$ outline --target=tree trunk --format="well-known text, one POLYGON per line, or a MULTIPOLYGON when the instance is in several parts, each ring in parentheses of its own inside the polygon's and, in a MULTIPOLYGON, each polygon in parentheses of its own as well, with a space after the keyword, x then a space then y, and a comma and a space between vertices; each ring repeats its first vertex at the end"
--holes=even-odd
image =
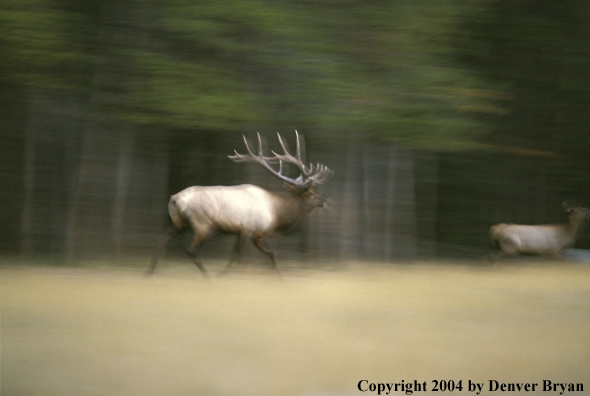
POLYGON ((340 260, 350 260, 357 259, 359 254, 358 246, 360 234, 359 197, 360 190, 359 187, 359 172, 358 145, 354 143, 348 143, 346 153, 346 161, 344 181, 344 186, 341 203, 340 232, 340 249, 339 254, 340 260))
POLYGON ((116 188, 115 192, 112 225, 112 231, 115 261, 119 261, 122 255, 124 244, 125 222, 125 216, 127 208, 129 191, 129 187, 132 171, 134 149, 137 132, 133 129, 123 131, 120 135, 119 152, 118 156, 116 188))
POLYGON ((21 217, 21 254, 25 256, 32 256, 34 253, 33 240, 35 197, 35 177, 36 155, 36 145, 35 132, 37 129, 37 123, 38 113, 36 110, 38 106, 38 93, 32 89, 29 98, 29 104, 27 114, 27 120, 25 128, 24 163, 24 182, 23 180, 24 194, 23 205, 21 217))

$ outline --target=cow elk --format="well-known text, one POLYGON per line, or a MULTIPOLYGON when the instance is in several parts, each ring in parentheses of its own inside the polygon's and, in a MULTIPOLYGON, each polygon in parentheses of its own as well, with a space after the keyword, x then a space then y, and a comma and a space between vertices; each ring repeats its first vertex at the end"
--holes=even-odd
POLYGON ((507 224, 503 223, 492 226, 489 233, 491 242, 497 247, 498 251, 490 256, 495 264, 500 259, 509 256, 516 256, 520 254, 542 255, 552 257, 559 260, 564 260, 560 253, 563 248, 574 244, 579 226, 586 219, 590 218, 590 210, 582 207, 571 207, 564 202, 563 207, 569 218, 569 222, 565 224, 533 225, 525 225, 507 224))
POLYGON ((244 135, 247 154, 240 154, 234 150, 235 154, 228 157, 235 162, 252 162, 258 164, 275 177, 282 181, 287 192, 271 192, 257 186, 248 184, 233 186, 192 186, 172 196, 169 202, 168 209, 172 224, 168 230, 160 236, 155 253, 145 275, 152 275, 159 256, 166 248, 169 241, 190 227, 194 233, 193 239, 184 250, 206 277, 207 272, 197 255, 198 248, 207 240, 218 232, 233 234, 237 236, 229 261, 223 272, 227 271, 235 260, 239 257, 241 248, 248 239, 261 251, 270 257, 272 268, 277 270, 275 253, 267 244, 265 238, 271 233, 287 229, 316 208, 323 207, 327 200, 326 196, 317 192, 313 187, 325 183, 333 172, 322 164, 305 166, 301 154, 302 138, 295 130, 297 142, 295 155, 290 154, 279 134, 278 139, 284 154, 272 152, 273 156, 264 156, 260 134, 258 134, 258 151, 256 155, 244 135), (283 164, 294 164, 301 174, 295 179, 288 177, 283 171, 283 164))

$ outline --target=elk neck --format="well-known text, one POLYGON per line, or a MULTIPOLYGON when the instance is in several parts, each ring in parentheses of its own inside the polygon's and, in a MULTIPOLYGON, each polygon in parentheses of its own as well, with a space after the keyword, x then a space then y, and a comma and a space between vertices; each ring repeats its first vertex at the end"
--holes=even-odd
POLYGON ((587 218, 584 212, 584 215, 580 215, 580 213, 573 213, 569 215, 569 221, 565 226, 566 230, 571 233, 572 237, 576 234, 578 229, 584 220, 587 218))
POLYGON ((302 195, 291 192, 278 192, 272 193, 276 198, 275 210, 276 218, 275 225, 276 223, 276 230, 283 230, 295 224, 299 220, 306 216, 317 207, 312 204, 304 197, 302 195))

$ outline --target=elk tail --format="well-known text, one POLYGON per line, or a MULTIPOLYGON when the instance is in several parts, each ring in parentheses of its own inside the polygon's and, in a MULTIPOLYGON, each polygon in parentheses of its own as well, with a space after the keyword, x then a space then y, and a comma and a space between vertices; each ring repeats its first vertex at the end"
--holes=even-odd
POLYGON ((174 227, 180 230, 184 229, 188 225, 186 221, 183 213, 177 202, 177 196, 173 195, 169 202, 168 209, 171 221, 174 227))

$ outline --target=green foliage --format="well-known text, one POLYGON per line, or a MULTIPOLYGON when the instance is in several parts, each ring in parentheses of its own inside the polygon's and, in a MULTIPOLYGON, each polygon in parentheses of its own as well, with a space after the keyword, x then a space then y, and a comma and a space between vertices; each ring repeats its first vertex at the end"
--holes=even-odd
POLYGON ((515 149, 532 149, 549 156, 559 155, 587 157, 587 149, 590 144, 590 136, 586 131, 590 118, 588 111, 588 94, 590 90, 590 54, 588 50, 590 43, 590 9, 587 2, 575 0, 561 2, 520 0, 514 1, 496 1, 485 16, 471 19, 462 29, 471 33, 471 39, 457 40, 457 48, 469 68, 480 70, 494 85, 502 86, 503 96, 496 102, 508 110, 503 117, 492 120, 491 131, 486 138, 488 142, 515 149))
POLYGON ((563 7, 545 1, 542 8, 526 0, 513 2, 378 0, 284 0, 273 2, 258 0, 187 1, 90 0, 83 3, 72 0, 5 0, 0 7, 0 41, 2 78, 13 84, 90 93, 88 107, 113 120, 140 125, 155 125, 161 129, 231 131, 279 129, 295 126, 332 139, 366 139, 451 150, 478 147, 487 135, 512 144, 546 150, 541 141, 553 146, 558 121, 568 124, 568 143, 580 137, 582 124, 587 121, 585 107, 588 85, 589 56, 582 50, 588 43, 584 28, 585 15, 575 1, 563 7))
POLYGON ((332 83, 324 89, 331 94, 322 114, 321 124, 331 131, 352 130, 361 137, 443 149, 461 149, 475 146, 476 139, 487 130, 477 115, 483 113, 496 113, 502 111, 482 95, 474 95, 473 92, 491 90, 474 73, 453 62, 453 35, 465 13, 473 8, 464 2, 422 2, 403 1, 394 2, 351 3, 348 9, 343 8, 327 22, 327 31, 338 32, 338 36, 328 36, 328 40, 336 43, 332 56, 338 66, 325 81, 332 83))
POLYGON ((183 128, 194 127, 212 130, 238 129, 242 124, 253 122, 261 111, 256 104, 256 96, 248 91, 248 85, 241 79, 239 74, 231 70, 182 60, 166 58, 160 54, 145 54, 145 60, 140 63, 144 73, 148 76, 142 83, 141 88, 130 93, 131 108, 126 108, 121 117, 128 121, 140 124, 152 124, 167 127, 183 128))
POLYGON ((3 53, 0 63, 0 72, 9 83, 48 88, 63 88, 72 84, 71 72, 79 61, 80 49, 76 40, 68 31, 73 22, 73 15, 60 7, 57 0, 4 0, 0 5, 0 47, 3 53))

